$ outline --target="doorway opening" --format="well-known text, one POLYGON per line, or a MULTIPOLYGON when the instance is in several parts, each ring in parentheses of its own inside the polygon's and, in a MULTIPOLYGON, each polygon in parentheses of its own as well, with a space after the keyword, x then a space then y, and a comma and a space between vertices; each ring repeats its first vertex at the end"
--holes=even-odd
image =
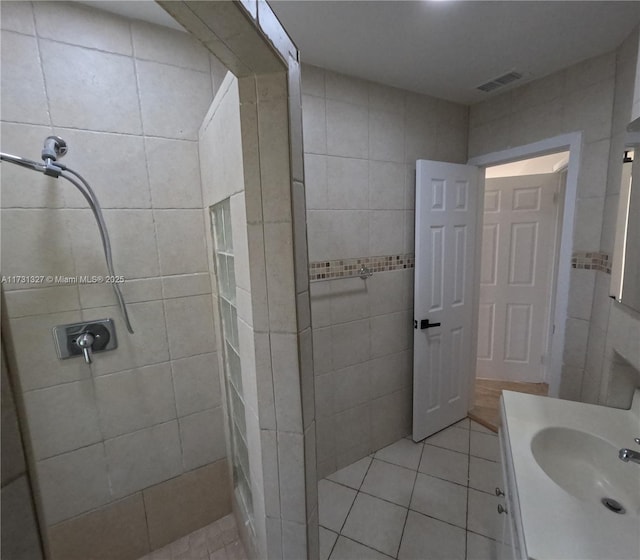
POLYGON ((566 186, 569 152, 564 150, 542 156, 531 157, 504 164, 489 166, 485 169, 484 204, 479 216, 482 243, 479 253, 479 294, 477 316, 477 351, 475 369, 475 388, 470 416, 490 428, 497 429, 499 414, 499 397, 503 389, 542 395, 548 394, 551 371, 551 355, 564 197, 566 186))

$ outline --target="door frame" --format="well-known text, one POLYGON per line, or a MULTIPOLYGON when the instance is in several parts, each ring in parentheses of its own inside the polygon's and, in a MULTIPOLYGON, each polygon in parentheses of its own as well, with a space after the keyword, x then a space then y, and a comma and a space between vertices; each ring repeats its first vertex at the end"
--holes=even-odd
MULTIPOLYGON (((555 277, 555 302, 552 312, 552 328, 548 384, 549 382, 549 396, 558 397, 561 381, 566 322, 568 315, 568 305, 571 269, 571 260, 573 249, 573 236, 578 180, 583 145, 582 132, 572 132, 524 145, 469 158, 468 163, 482 168, 545 155, 560 151, 569 151, 569 157, 563 207, 557 267, 555 277)), ((477 358, 478 319, 480 284, 480 267, 476 267, 474 274, 474 291, 473 346, 473 364, 477 358)), ((481 233, 483 205, 478 204, 478 216, 476 228, 476 259, 481 257, 481 233)), ((475 371, 470 377, 470 390, 472 395, 475 385, 475 371)), ((484 199, 484 178, 480 183, 479 200, 484 199)))

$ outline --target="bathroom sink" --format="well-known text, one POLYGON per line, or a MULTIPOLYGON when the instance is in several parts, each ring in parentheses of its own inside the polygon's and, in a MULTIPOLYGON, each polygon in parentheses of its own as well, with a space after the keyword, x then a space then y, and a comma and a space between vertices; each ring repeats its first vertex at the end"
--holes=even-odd
POLYGON ((576 498, 603 507, 602 499, 612 499, 622 505, 628 514, 637 516, 640 511, 640 494, 638 490, 640 471, 637 466, 622 462, 618 457, 619 448, 604 439, 579 430, 562 427, 548 427, 537 432, 531 441, 531 451, 537 463, 552 480, 565 491, 576 498))

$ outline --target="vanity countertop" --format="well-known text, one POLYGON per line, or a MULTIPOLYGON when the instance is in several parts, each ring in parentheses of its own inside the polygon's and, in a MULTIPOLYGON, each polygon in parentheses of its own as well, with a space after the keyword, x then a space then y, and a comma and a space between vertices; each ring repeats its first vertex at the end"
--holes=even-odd
MULTIPOLYGON (((640 389, 635 395, 631 409, 625 410, 506 391, 502 395, 502 428, 510 444, 515 482, 526 549, 528 557, 536 560, 557 559, 595 560, 610 559, 640 559, 640 482, 640 464, 624 463, 617 458, 617 450, 626 447, 640 451, 640 446, 634 442, 634 437, 640 437, 640 389), (550 478, 536 460, 531 443, 539 433, 547 428, 558 428, 578 431, 604 440, 608 457, 609 443, 614 454, 609 464, 614 469, 629 468, 632 492, 636 491, 638 495, 620 498, 628 512, 621 515, 608 510, 596 499, 587 499, 575 497, 550 478)), ((588 467, 578 461, 572 464, 573 472, 588 467)), ((592 493, 597 495, 599 488, 595 485, 592 493)))

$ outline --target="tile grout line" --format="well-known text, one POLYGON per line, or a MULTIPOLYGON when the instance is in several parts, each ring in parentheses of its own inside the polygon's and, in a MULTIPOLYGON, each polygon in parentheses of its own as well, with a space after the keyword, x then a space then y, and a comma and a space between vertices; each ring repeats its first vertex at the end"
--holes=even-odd
POLYGON ((468 557, 468 537, 469 515, 469 499, 470 491, 469 493, 470 483, 470 470, 471 448, 471 420, 469 420, 469 439, 467 461, 467 482, 466 501, 465 524, 465 539, 464 543, 465 555, 465 559, 469 558, 468 557))
POLYGON ((370 461, 366 471, 359 485, 352 503, 341 527, 338 533, 338 537, 335 542, 329 554, 328 559, 330 559, 334 549, 340 536, 344 536, 347 538, 342 532, 349 516, 358 497, 360 490, 369 471, 373 462, 373 456, 367 456, 370 457, 370 461))
POLYGON ((415 470, 415 474, 411 493, 408 505, 407 506, 407 510, 404 521, 400 540, 398 545, 398 549, 396 553, 396 559, 398 556, 403 542, 405 530, 412 501, 420 465, 421 464, 425 446, 424 442, 421 442, 422 447, 419 460, 415 470))

